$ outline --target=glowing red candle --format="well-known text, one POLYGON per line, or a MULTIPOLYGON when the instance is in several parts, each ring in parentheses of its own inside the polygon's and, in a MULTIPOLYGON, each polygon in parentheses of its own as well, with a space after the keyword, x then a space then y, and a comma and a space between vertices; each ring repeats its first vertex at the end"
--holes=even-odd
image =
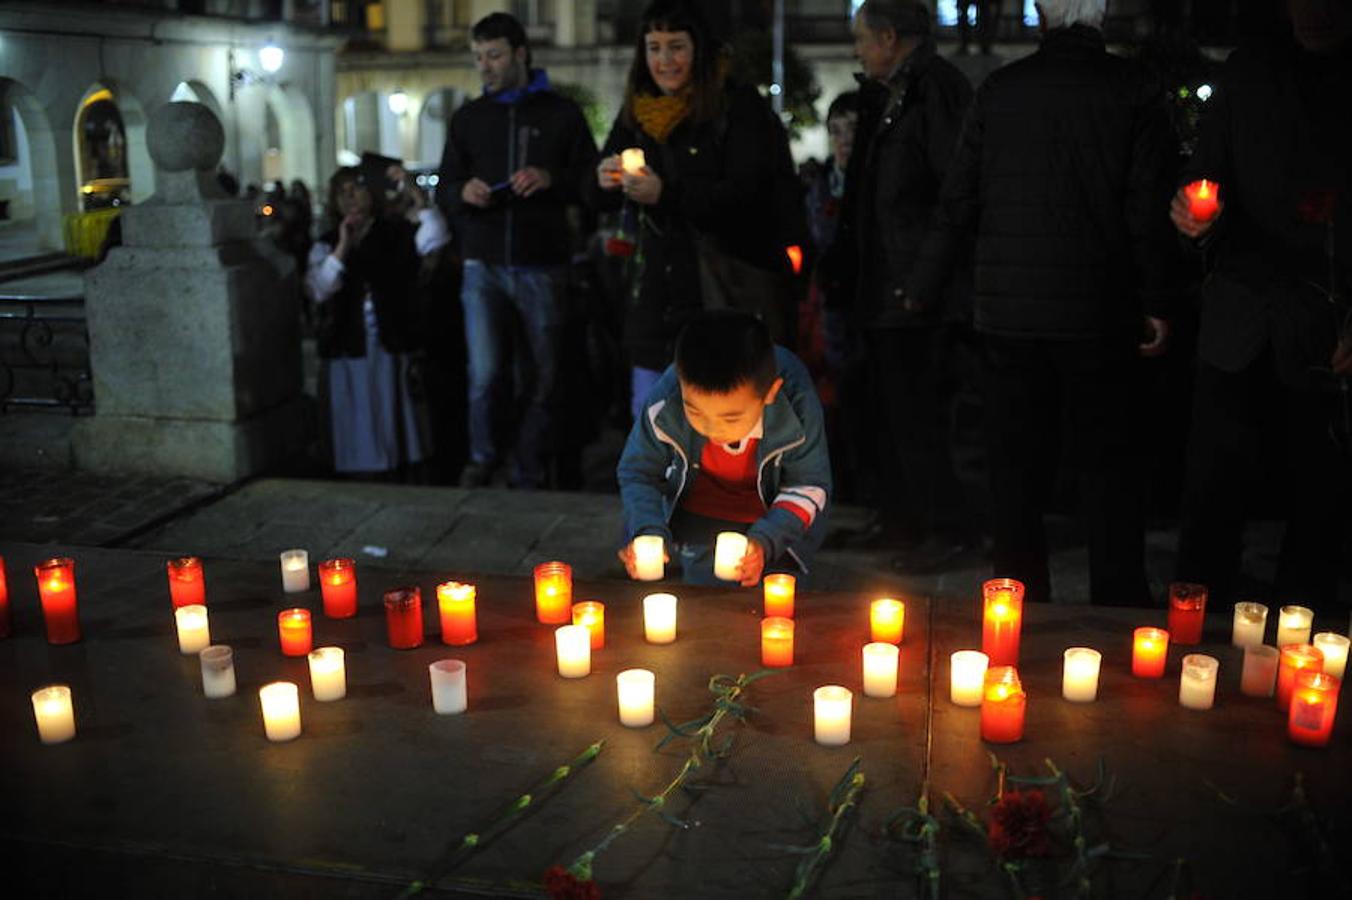
POLYGON ((38 565, 35 569, 48 642, 55 645, 69 644, 81 640, 74 572, 74 560, 67 558, 52 558, 38 565))
POLYGON ((1294 682, 1288 719, 1288 737, 1296 744, 1313 747, 1326 747, 1330 740, 1335 719, 1341 680, 1332 675, 1315 670, 1307 669, 1295 672, 1294 682))
POLYGON ((281 611, 278 615, 279 638, 281 651, 284 656, 297 657, 307 656, 313 648, 311 615, 309 609, 299 608, 292 608, 281 611))
POLYGON ((985 678, 980 715, 980 734, 982 739, 991 743, 1012 743, 1022 740, 1026 707, 1026 695, 1022 688, 1016 668, 1011 666, 999 666, 988 669, 985 678))
POLYGON ((184 557, 167 561, 166 566, 171 603, 174 609, 191 605, 206 605, 203 568, 200 559, 196 557, 184 557))
POLYGON ((1141 627, 1134 630, 1132 665, 1132 675, 1142 678, 1162 678, 1165 670, 1170 633, 1166 630, 1152 627, 1141 627))
POLYGON ((765 576, 763 580, 764 614, 767 617, 793 618, 796 586, 796 579, 792 574, 778 573, 765 576))
POLYGON ((794 620, 786 617, 766 617, 762 621, 761 665, 766 668, 789 667, 793 665, 794 629, 794 620))
POLYGON ((4 558, 0 556, 0 639, 11 635, 11 617, 9 604, 6 574, 4 558))
POLYGON ((324 615, 331 618, 349 618, 355 616, 357 609, 357 585, 354 560, 350 558, 337 558, 321 562, 318 567, 324 615))
POLYGON ((1289 644, 1280 648, 1281 652, 1277 678, 1277 701, 1279 708, 1284 711, 1289 709, 1297 672, 1304 670, 1323 671, 1324 658, 1322 651, 1310 644, 1289 644))
POLYGON ((590 648, 593 652, 604 648, 605 642, 604 604, 597 601, 585 601, 571 605, 571 622, 575 625, 582 625, 588 628, 590 639, 590 648))
POLYGON ((1201 643, 1207 595, 1207 589, 1204 585, 1184 583, 1172 583, 1170 587, 1168 622, 1168 631, 1172 642, 1178 645, 1195 645, 1201 643))
POLYGON ((983 643, 982 650, 989 658, 991 667, 1016 666, 1019 660, 1020 641, 1024 585, 1015 579, 1000 578, 986 581, 983 586, 984 607, 983 622, 983 643))
POLYGON ((423 644, 423 623, 420 588, 416 586, 407 586, 394 589, 385 593, 383 598, 386 614, 387 633, 390 646, 394 649, 413 649, 423 644))
POLYGON ((1199 222, 1209 222, 1218 214, 1218 184, 1212 181, 1200 180, 1188 184, 1184 189, 1185 195, 1188 201, 1190 214, 1199 222))
POLYGON ((437 585, 436 591, 443 644, 458 646, 474 643, 477 639, 476 585, 449 581, 437 585))
POLYGON ((545 624, 571 624, 572 588, 572 574, 570 565, 562 562, 547 562, 535 566, 534 575, 537 615, 538 621, 545 624))

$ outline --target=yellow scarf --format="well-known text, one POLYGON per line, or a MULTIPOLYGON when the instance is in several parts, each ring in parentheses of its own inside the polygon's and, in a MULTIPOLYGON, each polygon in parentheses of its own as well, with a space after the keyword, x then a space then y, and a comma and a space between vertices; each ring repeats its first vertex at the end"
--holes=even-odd
POLYGON ((633 116, 643 131, 659 143, 665 143, 670 134, 689 112, 688 98, 685 94, 653 96, 645 94, 635 94, 632 103, 633 116))

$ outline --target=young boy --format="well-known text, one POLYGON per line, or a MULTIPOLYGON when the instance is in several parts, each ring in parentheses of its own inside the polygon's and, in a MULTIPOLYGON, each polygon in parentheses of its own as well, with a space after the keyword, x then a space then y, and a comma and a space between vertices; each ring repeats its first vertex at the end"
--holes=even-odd
POLYGON ((650 392, 628 438, 617 472, 623 506, 627 545, 618 553, 631 577, 636 577, 632 539, 650 533, 664 537, 669 558, 678 560, 687 584, 719 584, 713 572, 714 545, 719 531, 741 531, 749 538, 737 581, 744 586, 756 586, 766 568, 807 572, 812 553, 820 546, 831 487, 830 465, 820 403, 807 369, 790 351, 773 346, 766 325, 747 313, 732 311, 705 313, 691 321, 678 337, 674 365, 668 368, 650 392))

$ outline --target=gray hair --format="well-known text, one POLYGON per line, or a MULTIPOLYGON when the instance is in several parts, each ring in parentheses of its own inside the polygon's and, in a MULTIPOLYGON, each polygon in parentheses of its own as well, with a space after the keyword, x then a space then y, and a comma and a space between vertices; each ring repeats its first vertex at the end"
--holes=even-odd
POLYGON ((928 6, 913 0, 867 0, 858 10, 857 15, 871 31, 878 32, 890 29, 899 36, 909 35, 928 36, 931 32, 931 21, 928 6))
POLYGON ((1096 29, 1101 28, 1106 13, 1106 0, 1038 0, 1037 4, 1046 28, 1051 29, 1080 24, 1096 29))

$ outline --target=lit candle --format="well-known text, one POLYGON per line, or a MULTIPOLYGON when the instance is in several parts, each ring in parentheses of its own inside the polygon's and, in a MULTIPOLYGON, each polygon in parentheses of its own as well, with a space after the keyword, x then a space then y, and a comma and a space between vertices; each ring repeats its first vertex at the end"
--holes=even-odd
POLYGON ((1026 695, 1022 688, 1016 668, 1011 666, 992 666, 986 672, 980 716, 980 733, 982 740, 992 743, 1012 743, 1022 740, 1026 707, 1026 695))
POLYGON ((47 560, 35 567, 47 641, 54 645, 68 644, 81 640, 74 572, 74 560, 67 558, 54 558, 47 560))
POLYGON ((48 745, 62 743, 72 739, 76 732, 71 693, 70 688, 65 685, 56 684, 42 687, 34 691, 31 696, 34 714, 41 742, 48 745))
POLYGON ((1280 651, 1275 647, 1260 644, 1244 647, 1244 659, 1241 680, 1241 692, 1247 696, 1267 698, 1273 696, 1280 658, 1280 651))
POLYGON ((892 598, 883 598, 872 601, 870 608, 870 619, 871 641, 898 644, 902 642, 904 631, 905 605, 902 601, 892 598))
POLYGON ((740 564, 747 551, 747 536, 737 532, 726 531, 718 533, 715 548, 715 561, 714 568, 716 577, 726 581, 739 581, 740 564))
POLYGON ((209 626, 207 606, 201 605, 188 605, 174 609, 180 653, 184 655, 196 655, 210 645, 209 626))
POLYGON ((865 645, 862 649, 864 694, 869 697, 880 698, 888 698, 896 695, 899 657, 899 649, 897 645, 889 642, 872 642, 865 645))
POLYGON ((456 659, 442 659, 429 664, 429 673, 434 711, 441 715, 450 715, 463 713, 467 708, 467 666, 464 661, 456 659))
POLYGON ((1239 602, 1234 605, 1232 632, 1232 644, 1237 647, 1244 647, 1262 644, 1269 607, 1255 602, 1239 602))
POLYGON ((315 649, 307 655, 314 699, 321 702, 335 701, 344 698, 346 694, 345 653, 341 647, 329 646, 315 649))
POLYGON ((1219 666, 1219 661, 1212 656, 1201 654, 1190 654, 1184 656, 1181 662, 1181 671, 1179 695, 1180 706, 1196 710, 1209 710, 1213 706, 1219 666))
POLYGON ((1296 744, 1313 747, 1326 747, 1330 740, 1335 719, 1341 680, 1331 674, 1307 670, 1296 673, 1288 721, 1288 737, 1296 744))
POLYGON ((7 582, 4 558, 0 556, 0 638, 8 637, 11 633, 11 617, 8 596, 7 582))
POLYGON ((590 629, 580 625, 564 625, 555 630, 556 651, 558 672, 563 678, 580 678, 590 674, 590 629))
POLYGON ((1063 655, 1063 698, 1072 702, 1092 702, 1096 700, 1101 664, 1101 653, 1091 648, 1074 647, 1066 650, 1063 655))
POLYGON ((843 686, 835 685, 825 685, 814 690, 814 736, 817 743, 824 746, 842 746, 850 741, 852 706, 852 692, 843 686))
POLYGON ((1151 627, 1135 628, 1132 663, 1132 675, 1141 678, 1160 678, 1164 676, 1170 634, 1167 630, 1151 627))
POLYGON ((233 696, 236 691, 236 681, 233 663, 233 649, 226 645, 215 645, 203 649, 199 655, 204 696, 211 700, 233 696))
POLYGON ((621 167, 626 174, 636 175, 641 173, 642 169, 646 166, 645 151, 641 148, 628 148, 621 151, 621 167))
POLYGON ((412 649, 422 645, 424 638, 424 630, 422 613, 420 588, 416 586, 404 586, 385 592, 383 598, 386 616, 387 636, 390 647, 394 649, 412 649))
POLYGON ((284 656, 297 657, 306 656, 313 648, 310 610, 301 608, 292 608, 281 611, 278 615, 278 625, 281 650, 284 656))
POLYGON ((1279 648, 1292 644, 1309 644, 1312 629, 1313 611, 1305 607, 1290 605, 1280 607, 1277 634, 1275 645, 1279 648))
POLYGON ((1188 184, 1184 189, 1190 212, 1193 218, 1200 222, 1209 222, 1218 214, 1218 186, 1216 182, 1205 180, 1199 180, 1188 184))
POLYGON ((349 618, 355 616, 357 609, 357 585, 354 560, 349 558, 337 558, 321 562, 318 568, 324 615, 331 618, 349 618))
POLYGON ((792 619, 794 615, 796 580, 795 575, 784 573, 765 575, 763 581, 764 613, 765 617, 778 617, 792 619))
POLYGON ((590 648, 594 651, 603 649, 605 644, 604 604, 597 601, 585 601, 572 605, 572 624, 584 626, 588 629, 590 637, 590 648))
POLYGON ((1337 678, 1341 681, 1343 679, 1349 651, 1349 638, 1333 632, 1322 632, 1314 636, 1312 644, 1322 652, 1324 657, 1324 672, 1337 678))
POLYGON ((677 610, 677 596, 667 593, 657 593, 646 596, 643 601, 645 637, 649 643, 666 644, 674 642, 676 638, 677 610))
POLYGON ((794 620, 786 617, 767 617, 762 619, 761 628, 761 665, 766 668, 778 668, 793 666, 794 628, 794 620))
POLYGON ((438 602, 442 642, 447 645, 456 646, 468 645, 477 641, 476 587, 472 584, 449 581, 437 585, 436 592, 438 602))
POLYGON ((538 564, 534 570, 534 580, 538 621, 545 624, 568 624, 571 620, 572 590, 572 571, 568 564, 556 561, 538 564))
POLYGON ((1323 655, 1320 650, 1308 644, 1292 644, 1281 647, 1278 671, 1276 696, 1279 709, 1285 711, 1289 709, 1295 676, 1298 671, 1307 670, 1323 671, 1323 655))
POLYGON ((1170 585, 1169 607, 1167 629, 1170 635, 1170 640, 1177 645, 1195 645, 1201 642, 1203 629, 1207 591, 1204 585, 1185 583, 1174 583, 1170 585))
POLYGON ((284 742, 300 736, 301 726, 298 686, 291 682, 280 681, 267 684, 259 689, 259 695, 267 740, 274 742, 284 742))
POLYGON ((654 708, 655 676, 653 672, 643 669, 627 669, 616 675, 619 716, 622 725, 633 728, 646 727, 654 722, 654 708))
POLYGON ((950 700, 955 705, 963 707, 979 707, 982 702, 985 675, 989 664, 989 659, 985 653, 973 650, 961 650, 953 653, 950 658, 951 667, 950 682, 950 700))
POLYGON ((652 581, 661 580, 664 576, 665 541, 661 535, 640 535, 634 538, 632 544, 637 580, 652 581))
POLYGON ((285 593, 294 593, 308 591, 310 582, 307 551, 302 549, 293 549, 285 551, 280 554, 280 564, 283 589, 285 593))
POLYGON ((184 606, 205 604, 205 591, 203 570, 200 559, 196 557, 185 557, 171 560, 166 563, 167 577, 172 606, 176 609, 184 606))
POLYGON ((1000 578, 986 581, 983 585, 984 610, 983 619, 983 650, 989 657, 991 666, 1017 666, 1019 657, 1024 585, 1015 579, 1000 578))

